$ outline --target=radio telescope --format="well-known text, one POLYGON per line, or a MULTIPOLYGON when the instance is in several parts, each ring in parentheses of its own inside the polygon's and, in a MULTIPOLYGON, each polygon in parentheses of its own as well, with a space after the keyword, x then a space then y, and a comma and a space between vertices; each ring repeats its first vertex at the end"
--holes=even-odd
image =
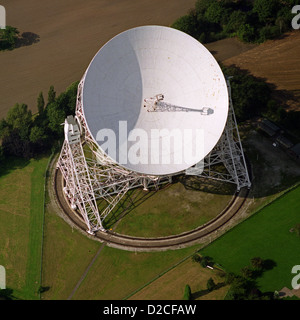
POLYGON ((233 183, 237 185, 238 190, 245 186, 250 187, 250 182, 232 105, 230 87, 215 59, 203 45, 188 35, 173 28, 158 26, 142 26, 125 31, 114 37, 101 48, 92 60, 78 86, 76 115, 67 117, 64 125, 65 139, 57 165, 61 171, 64 179, 64 193, 72 209, 79 211, 87 226, 87 232, 92 234, 98 230, 104 231, 103 221, 126 193, 130 189, 142 186, 146 190, 172 180, 172 176, 179 174, 196 175, 233 183), (227 168, 227 173, 213 172, 213 166, 221 163, 227 168), (97 199, 104 199, 107 205, 104 209, 98 210, 97 199))

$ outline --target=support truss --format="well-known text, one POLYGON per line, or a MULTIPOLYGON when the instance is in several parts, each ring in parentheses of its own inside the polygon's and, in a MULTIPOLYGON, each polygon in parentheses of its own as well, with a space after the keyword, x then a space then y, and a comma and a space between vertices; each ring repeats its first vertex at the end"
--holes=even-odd
MULTIPOLYGON (((77 101, 75 118, 69 115, 65 122, 65 139, 57 165, 61 171, 65 182, 64 191, 71 207, 78 210, 82 216, 91 234, 97 230, 104 230, 103 222, 125 195, 128 190, 138 187, 143 187, 145 191, 149 188, 158 188, 160 184, 171 182, 173 176, 149 176, 130 171, 111 161, 103 151, 97 146, 89 132, 83 112, 82 99, 82 90, 85 74, 78 86, 77 101), (106 206, 99 211, 97 202, 102 199, 106 206)), ((233 108, 229 81, 227 81, 229 96, 229 110, 227 122, 222 136, 216 146, 206 158, 193 167, 184 172, 188 175, 194 175, 219 180, 236 184, 238 190, 245 186, 250 187, 250 181, 233 108), (223 172, 215 170, 216 165, 221 165, 227 169, 223 172)))
POLYGON ((250 188, 251 184, 244 155, 239 133, 233 106, 231 95, 231 88, 229 80, 227 80, 227 84, 229 96, 229 111, 227 120, 223 134, 215 147, 208 155, 205 159, 193 168, 187 170, 187 174, 199 175, 199 176, 236 184, 238 192, 243 187, 250 188), (223 171, 216 170, 217 165, 221 165, 227 169, 223 171))

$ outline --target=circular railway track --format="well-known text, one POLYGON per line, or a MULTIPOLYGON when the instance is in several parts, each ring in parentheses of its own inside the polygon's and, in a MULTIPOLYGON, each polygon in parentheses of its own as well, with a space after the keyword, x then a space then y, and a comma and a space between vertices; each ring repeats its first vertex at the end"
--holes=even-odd
MULTIPOLYGON (((237 192, 236 192, 232 199, 225 209, 217 216, 205 224, 194 229, 180 234, 162 237, 148 238, 130 236, 121 234, 111 231, 104 232, 102 231, 97 231, 94 236, 89 236, 101 242, 105 242, 108 246, 130 251, 161 251, 171 249, 178 249, 202 242, 206 238, 213 234, 222 227, 226 226, 242 209, 249 194, 249 189, 246 187, 237 192)), ((63 178, 59 169, 56 169, 54 175, 54 189, 57 202, 63 212, 76 226, 78 228, 85 232, 86 232, 86 226, 82 218, 79 213, 71 209, 63 193, 63 178)))

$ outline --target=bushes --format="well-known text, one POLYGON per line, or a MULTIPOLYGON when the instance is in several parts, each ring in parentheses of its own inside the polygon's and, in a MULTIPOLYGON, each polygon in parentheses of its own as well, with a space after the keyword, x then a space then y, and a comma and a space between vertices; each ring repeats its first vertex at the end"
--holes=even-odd
POLYGON ((48 102, 46 108, 42 92, 39 95, 37 100, 38 112, 34 117, 31 112, 25 104, 17 104, 9 110, 6 119, 0 120, 0 137, 2 140, 2 149, 4 155, 13 155, 21 157, 29 158, 50 149, 56 144, 57 140, 63 136, 63 126, 61 126, 67 115, 75 113, 77 90, 78 82, 75 82, 64 92, 57 97, 52 85, 48 93, 48 102))
POLYGON ((268 85, 264 81, 257 78, 251 75, 247 72, 239 69, 233 66, 229 67, 222 67, 223 71, 226 76, 234 76, 230 81, 232 92, 232 99, 235 112, 238 121, 244 121, 260 115, 267 111, 268 107, 268 103, 271 99, 271 90, 268 85))
POLYGON ((240 40, 244 42, 254 42, 255 40, 255 31, 253 27, 251 25, 247 24, 244 24, 240 26, 237 32, 237 35, 240 40))
POLYGON ((291 29, 291 21, 293 17, 291 10, 293 5, 298 4, 298 0, 291 1, 275 0, 257 0, 253 1, 229 0, 198 0, 195 5, 195 8, 188 14, 175 21, 171 26, 184 32, 194 37, 203 43, 205 43, 237 35, 240 40, 246 42, 253 42, 262 43, 268 39, 272 39, 277 37, 281 34, 291 29))
POLYGON ((14 47, 15 49, 16 42, 18 38, 19 32, 17 28, 9 26, 5 26, 7 27, 4 29, 0 29, 0 50, 12 50, 14 47))
POLYGON ((183 298, 183 300, 191 300, 191 289, 189 285, 187 284, 185 287, 183 298))

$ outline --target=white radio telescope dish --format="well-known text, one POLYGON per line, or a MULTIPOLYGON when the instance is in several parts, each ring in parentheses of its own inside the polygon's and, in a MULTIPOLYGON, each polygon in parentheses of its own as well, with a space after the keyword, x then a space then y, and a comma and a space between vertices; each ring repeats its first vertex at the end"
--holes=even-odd
POLYGON ((158 26, 142 26, 125 31, 114 37, 101 48, 90 63, 84 78, 82 96, 83 113, 89 132, 102 152, 106 153, 110 159, 128 169, 146 175, 166 175, 181 172, 202 160, 216 145, 222 134, 227 120, 229 99, 225 78, 217 62, 207 49, 195 39, 188 35, 173 28, 158 26), (104 149, 104 141, 99 141, 99 131, 105 133, 105 129, 116 134, 116 146, 114 153, 104 149), (126 158, 134 149, 137 153, 142 153, 148 149, 147 157, 137 162, 126 158), (196 133, 200 130, 203 134, 203 138, 200 142, 202 147, 201 155, 193 156, 196 143, 196 133), (139 140, 146 137, 148 141, 142 143, 143 150, 136 149, 139 140), (149 104, 153 99, 161 104, 159 110, 149 104), (130 134, 134 132, 142 132, 143 136, 139 138, 130 134), (183 140, 188 129, 192 134, 189 139, 183 140), (164 141, 171 141, 171 148, 165 148, 164 141), (173 143, 179 136, 182 136, 182 143, 173 143), (174 138, 174 131, 180 134, 174 138), (162 160, 170 158, 170 162, 162 160), (145 100, 148 104, 145 108, 145 100))

